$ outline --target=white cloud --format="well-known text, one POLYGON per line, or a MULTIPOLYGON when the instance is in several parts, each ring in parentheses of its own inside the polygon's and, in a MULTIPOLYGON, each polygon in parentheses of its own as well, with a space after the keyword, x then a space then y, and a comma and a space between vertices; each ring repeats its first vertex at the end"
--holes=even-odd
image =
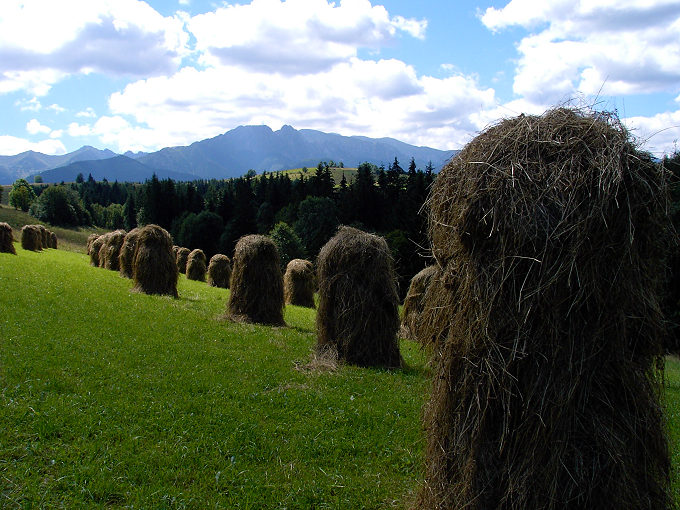
POLYGON ((76 113, 76 117, 85 118, 96 118, 96 113, 93 108, 89 107, 88 107, 84 110, 76 113))
POLYGON ((480 87, 474 78, 456 75, 441 79, 428 76, 418 76, 413 68, 398 60, 365 61, 353 58, 324 71, 311 75, 289 76, 252 72, 233 66, 223 66, 201 70, 184 68, 171 77, 158 77, 132 83, 122 91, 111 96, 109 106, 115 117, 98 121, 95 130, 103 141, 117 144, 117 150, 152 150, 171 145, 181 145, 222 133, 239 125, 252 124, 266 124, 275 129, 288 123, 295 127, 379 137, 390 136, 412 143, 443 148, 457 148, 468 132, 482 127, 475 116, 478 111, 495 107, 494 90, 480 87))
POLYGON ((68 125, 67 132, 71 137, 79 137, 88 136, 92 134, 92 130, 91 126, 87 125, 83 125, 73 122, 68 125))
POLYGON ((32 135, 43 134, 49 134, 52 130, 47 126, 41 124, 38 120, 34 118, 29 121, 26 126, 27 132, 32 135))
POLYGON ((621 95, 676 91, 680 82, 680 4, 675 0, 595 0, 588 2, 573 2, 569 0, 546 0, 538 3, 531 0, 511 0, 503 9, 489 8, 481 16, 482 22, 494 32, 508 27, 517 26, 535 30, 517 45, 520 57, 516 71, 513 89, 515 93, 538 105, 547 106, 575 94, 598 95, 621 95))
POLYGON ((59 2, 47 2, 43 0, 3 0, 0 10, 0 94, 25 89, 38 96, 45 95, 53 84, 70 74, 96 72, 118 75, 145 76, 170 72, 176 69, 186 51, 188 37, 180 19, 163 17, 145 2, 137 0, 63 0, 59 2))
POLYGON ((52 130, 49 135, 50 138, 53 139, 57 139, 62 137, 64 132, 64 130, 60 129, 58 130, 52 130))
POLYGON ((330 68, 357 55, 357 49, 363 47, 376 49, 394 39, 398 32, 402 32, 418 38, 424 37, 427 22, 398 16, 391 19, 385 8, 380 5, 372 6, 370 0, 341 0, 339 4, 330 3, 326 0, 254 0, 248 5, 228 5, 211 12, 193 17, 186 24, 196 38, 196 49, 204 53, 202 61, 209 65, 236 65, 254 70, 294 74, 316 73, 330 68))
POLYGON ((41 102, 36 98, 38 97, 34 97, 29 100, 17 100, 14 104, 22 111, 30 111, 37 112, 41 110, 42 106, 41 102))
POLYGON ((48 106, 47 105, 46 109, 53 111, 56 113, 62 113, 66 111, 66 108, 59 106, 61 105, 56 104, 52 104, 48 106))
POLYGON ((662 154, 669 154, 680 148, 680 110, 660 113, 650 117, 638 116, 628 118, 624 120, 625 124, 631 131, 643 144, 643 148, 659 156, 662 154))
POLYGON ((35 142, 31 142, 25 139, 7 135, 0 135, 0 154, 5 155, 15 155, 30 150, 47 154, 57 155, 67 153, 66 149, 61 141, 52 139, 35 142))

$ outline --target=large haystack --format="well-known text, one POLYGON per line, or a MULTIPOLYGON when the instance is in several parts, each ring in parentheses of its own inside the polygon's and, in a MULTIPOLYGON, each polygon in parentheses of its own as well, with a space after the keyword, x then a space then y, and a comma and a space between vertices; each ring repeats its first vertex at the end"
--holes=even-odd
POLYGON ((178 247, 176 254, 176 264, 178 268, 179 273, 185 274, 186 270, 187 260, 190 253, 189 249, 185 247, 178 247))
POLYGON ((277 247, 269 237, 258 235, 248 235, 239 239, 235 248, 230 286, 231 292, 227 307, 227 317, 237 322, 251 322, 270 325, 284 325, 283 312, 284 307, 283 294, 283 283, 277 247))
POLYGON ((319 306, 317 314, 317 352, 324 352, 330 350, 337 351, 338 359, 364 366, 399 367, 401 362, 397 332, 399 327, 398 298, 392 258, 386 241, 381 237, 350 227, 341 227, 320 251, 317 260, 317 268, 319 291, 319 306))
POLYGON ((436 263, 423 269, 412 278, 403 306, 400 332, 400 336, 407 339, 416 340, 416 333, 418 321, 423 317, 423 302, 426 291, 433 277, 437 274, 438 270, 436 263))
POLYGON ((186 276, 188 280, 205 281, 207 268, 206 267, 206 257, 204 252, 200 249, 194 249, 188 255, 186 267, 186 276))
POLYGON ((157 225, 149 224, 139 229, 136 248, 133 261, 133 278, 135 285, 132 290, 149 294, 160 294, 178 297, 177 288, 178 273, 175 259, 172 253, 172 238, 166 230, 157 225))
POLYGON ((50 234, 50 248, 57 249, 58 247, 58 238, 55 232, 51 231, 50 234))
POLYGON ((104 235, 104 241, 99 252, 99 261, 100 267, 114 271, 120 271, 119 260, 120 252, 125 239, 126 233, 124 230, 115 230, 104 235))
POLYGON ((13 231, 10 225, 4 222, 0 222, 0 253, 7 253, 16 254, 15 248, 13 244, 14 239, 13 235, 13 231))
POLYGON ((659 368, 663 327, 658 295, 665 245, 667 192, 665 177, 647 154, 638 151, 616 117, 561 108, 539 116, 523 116, 503 121, 483 132, 440 172, 429 199, 432 250, 446 275, 456 274, 456 285, 438 285, 439 295, 423 306, 437 309, 441 319, 424 332, 429 339, 442 339, 434 355, 431 399, 424 415, 428 437, 426 479, 416 507, 424 509, 665 509, 669 507, 669 456, 659 395, 661 390, 659 368))
POLYGON ((310 261, 301 259, 293 259, 287 265, 283 280, 284 284, 284 303, 311 308, 315 308, 314 295, 316 285, 314 267, 310 261))
POLYGON ((210 260, 207 271, 207 281, 208 285, 228 289, 232 270, 231 261, 226 255, 220 254, 215 254, 210 260))
POLYGON ((90 239, 94 234, 88 237, 89 248, 88 252, 90 256, 90 262, 92 266, 96 267, 100 267, 100 263, 99 254, 102 246, 106 240, 105 235, 107 234, 97 236, 93 238, 90 243, 90 239))
POLYGON ((50 246, 50 237, 49 232, 45 226, 40 224, 34 225, 39 229, 41 237, 41 244, 43 249, 48 249, 50 246))
POLYGON ((140 230, 140 228, 134 228, 126 234, 122 245, 120 249, 119 258, 119 267, 121 276, 128 278, 133 278, 133 262, 140 230))
POLYGON ((21 230, 21 245, 24 250, 38 251, 42 250, 42 235, 40 230, 38 226, 34 225, 25 225, 21 230))

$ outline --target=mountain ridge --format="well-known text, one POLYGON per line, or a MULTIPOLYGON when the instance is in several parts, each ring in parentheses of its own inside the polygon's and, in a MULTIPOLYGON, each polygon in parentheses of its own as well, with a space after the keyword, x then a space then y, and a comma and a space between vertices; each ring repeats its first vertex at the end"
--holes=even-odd
POLYGON ((275 131, 265 125, 239 126, 222 134, 183 146, 166 147, 154 152, 130 152, 120 155, 107 149, 101 150, 87 145, 71 153, 55 156, 29 151, 13 156, 0 156, 0 183, 9 184, 17 178, 34 176, 40 174, 44 182, 57 182, 74 180, 76 175, 83 172, 84 167, 92 168, 102 179, 123 181, 131 179, 140 182, 156 174, 160 177, 181 176, 185 179, 220 179, 242 176, 252 168, 259 173, 304 167, 315 167, 319 161, 341 161, 349 168, 364 162, 387 166, 397 158, 405 169, 413 156, 418 167, 423 168, 431 161, 436 171, 459 151, 411 145, 389 137, 373 138, 358 135, 348 136, 308 129, 297 130, 287 124, 275 131), (114 159, 105 164, 100 162, 114 159), (92 162, 87 166, 82 162, 92 162))

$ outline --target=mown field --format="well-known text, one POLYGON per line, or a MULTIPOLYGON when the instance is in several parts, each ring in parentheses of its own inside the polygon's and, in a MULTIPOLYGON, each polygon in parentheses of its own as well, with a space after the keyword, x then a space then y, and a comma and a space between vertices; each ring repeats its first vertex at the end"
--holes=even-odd
MULTIPOLYGON (((229 291, 180 278, 178 300, 130 293, 131 282, 113 272, 91 267, 84 253, 59 250, 26 253, 16 242, 17 256, 0 254, 0 508, 394 508, 407 508, 422 480, 424 439, 419 415, 428 390, 425 356, 412 342, 401 342, 407 369, 391 371, 344 366, 332 371, 310 364, 315 339, 314 310, 287 306, 285 329, 235 324, 221 320, 229 291)), ((674 466, 680 466, 680 360, 668 358, 665 389, 674 466)), ((674 475, 674 493, 678 494, 678 477, 674 475)))

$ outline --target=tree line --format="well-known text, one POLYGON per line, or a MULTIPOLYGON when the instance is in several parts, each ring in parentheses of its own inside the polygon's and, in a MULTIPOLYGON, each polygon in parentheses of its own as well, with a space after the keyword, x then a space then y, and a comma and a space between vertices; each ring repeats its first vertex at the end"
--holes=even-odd
POLYGON ((293 179, 286 173, 265 173, 258 176, 252 170, 242 177, 225 180, 199 180, 191 182, 179 182, 154 176, 142 184, 96 181, 90 176, 79 175, 74 183, 45 187, 16 182, 12 194, 22 198, 20 206, 42 221, 59 225, 94 225, 112 230, 120 228, 128 230, 140 225, 154 223, 168 229, 177 245, 202 249, 208 257, 216 253, 232 254, 237 240, 244 235, 254 233, 271 235, 279 245, 283 263, 293 258, 314 259, 320 249, 342 223, 385 236, 394 255, 402 294, 407 290, 408 280, 428 262, 421 254, 427 245, 423 207, 429 187, 436 177, 431 162, 421 171, 412 158, 405 170, 396 158, 386 167, 363 162, 351 179, 343 172, 340 182, 335 182, 331 168, 342 168, 333 162, 320 162, 314 171, 301 172, 299 178, 293 179))

